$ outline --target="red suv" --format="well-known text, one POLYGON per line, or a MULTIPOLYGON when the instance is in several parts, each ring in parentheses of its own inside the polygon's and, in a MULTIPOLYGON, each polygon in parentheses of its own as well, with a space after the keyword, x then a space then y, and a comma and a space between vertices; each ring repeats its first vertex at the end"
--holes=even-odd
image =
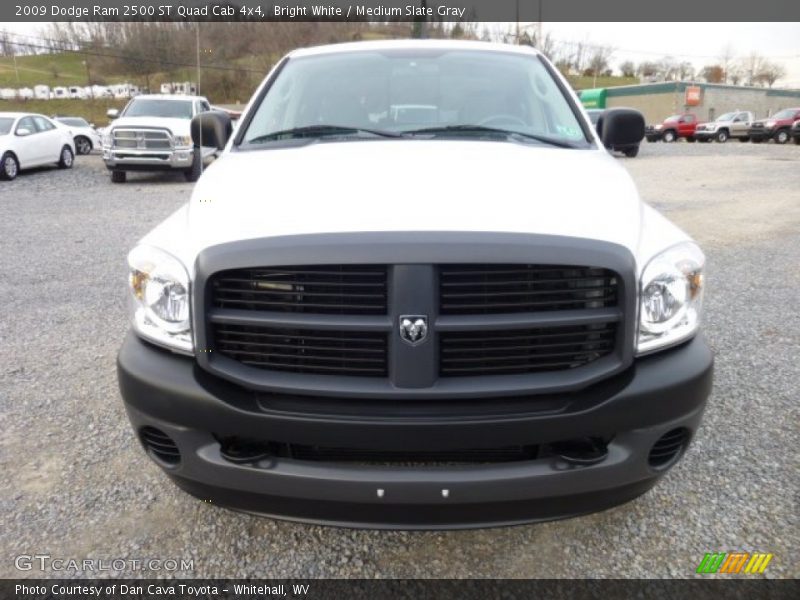
POLYGON ((696 141, 694 136, 698 121, 696 115, 689 113, 685 113, 668 117, 663 123, 653 126, 646 127, 646 139, 651 142, 662 140, 665 142, 673 142, 680 138, 684 138, 690 142, 696 141))
POLYGON ((752 143, 758 143, 771 138, 778 144, 786 144, 792 137, 791 129, 794 123, 800 120, 800 108, 788 108, 780 111, 771 117, 753 122, 748 134, 752 143))

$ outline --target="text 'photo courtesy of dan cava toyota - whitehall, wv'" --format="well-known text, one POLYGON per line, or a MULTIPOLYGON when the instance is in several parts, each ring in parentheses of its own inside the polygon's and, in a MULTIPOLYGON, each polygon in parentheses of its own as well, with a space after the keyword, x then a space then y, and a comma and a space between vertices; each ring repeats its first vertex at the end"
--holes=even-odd
MULTIPOLYGON (((705 254, 687 234, 641 200, 627 170, 605 149, 635 145, 645 136, 644 116, 636 109, 609 109, 594 127, 565 79, 547 58, 532 47, 461 41, 410 40, 348 43, 301 49, 286 54, 264 79, 234 129, 226 112, 185 107, 194 145, 219 154, 200 177, 187 203, 143 237, 128 255, 131 330, 118 355, 118 380, 131 425, 149 455, 180 488, 215 505, 299 521, 380 528, 458 528, 549 520, 602 510, 644 494, 680 459, 697 431, 712 384, 713 357, 701 331, 705 254)), ((157 153, 158 140, 131 120, 110 131, 119 155, 111 170, 152 158, 128 156, 118 142, 135 141, 134 154, 157 153)))

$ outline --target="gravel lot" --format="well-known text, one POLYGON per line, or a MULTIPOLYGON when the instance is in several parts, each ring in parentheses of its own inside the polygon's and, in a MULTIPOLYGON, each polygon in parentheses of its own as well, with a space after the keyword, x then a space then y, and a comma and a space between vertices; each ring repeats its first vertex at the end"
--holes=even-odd
MULTIPOLYGON (((689 454, 650 492, 629 504, 599 514, 558 522, 519 527, 457 532, 393 532, 361 531, 294 524, 230 512, 198 501, 176 489, 143 454, 129 427, 117 389, 114 357, 126 330, 124 256, 138 238, 189 198, 191 187, 179 176, 133 176, 125 186, 112 186, 98 156, 78 157, 73 171, 40 170, 0 184, 0 303, 0 429, 3 433, 0 460, 0 507, 4 524, 0 531, 0 577, 17 577, 13 556, 40 552, 66 558, 194 558, 195 571, 177 575, 209 577, 689 577, 706 551, 754 550, 776 555, 765 574, 770 577, 800 577, 800 528, 798 524, 800 417, 800 321, 796 305, 800 292, 800 146, 729 144, 644 144, 639 159, 621 159, 636 180, 644 197, 691 233, 703 246, 709 260, 705 331, 717 354, 716 382, 703 425, 689 454)), ((108 576, 153 574, 106 572, 108 576)))

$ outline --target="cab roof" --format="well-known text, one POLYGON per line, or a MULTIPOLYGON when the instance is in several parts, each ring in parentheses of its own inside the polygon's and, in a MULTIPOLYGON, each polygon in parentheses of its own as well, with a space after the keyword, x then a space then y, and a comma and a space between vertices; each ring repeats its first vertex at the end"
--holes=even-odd
POLYGON ((494 43, 478 41, 452 40, 434 40, 405 39, 401 40, 387 40, 354 42, 324 45, 297 49, 288 54, 292 57, 302 57, 350 52, 413 49, 442 49, 513 53, 525 55, 540 55, 541 53, 531 46, 494 43))

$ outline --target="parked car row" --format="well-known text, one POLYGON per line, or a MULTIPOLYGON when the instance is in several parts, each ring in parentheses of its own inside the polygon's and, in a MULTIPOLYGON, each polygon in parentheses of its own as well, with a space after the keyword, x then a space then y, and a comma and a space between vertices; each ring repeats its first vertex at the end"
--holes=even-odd
POLYGON ((713 121, 704 123, 698 122, 697 116, 691 113, 678 114, 669 117, 659 124, 648 126, 644 135, 649 142, 663 141, 669 143, 682 138, 689 142, 700 141, 704 142, 713 141, 723 143, 734 137, 742 142, 760 143, 771 139, 780 144, 784 144, 793 139, 796 143, 800 144, 800 135, 796 135, 800 121, 800 108, 787 108, 765 119, 756 119, 752 111, 734 111, 723 114, 713 121))

